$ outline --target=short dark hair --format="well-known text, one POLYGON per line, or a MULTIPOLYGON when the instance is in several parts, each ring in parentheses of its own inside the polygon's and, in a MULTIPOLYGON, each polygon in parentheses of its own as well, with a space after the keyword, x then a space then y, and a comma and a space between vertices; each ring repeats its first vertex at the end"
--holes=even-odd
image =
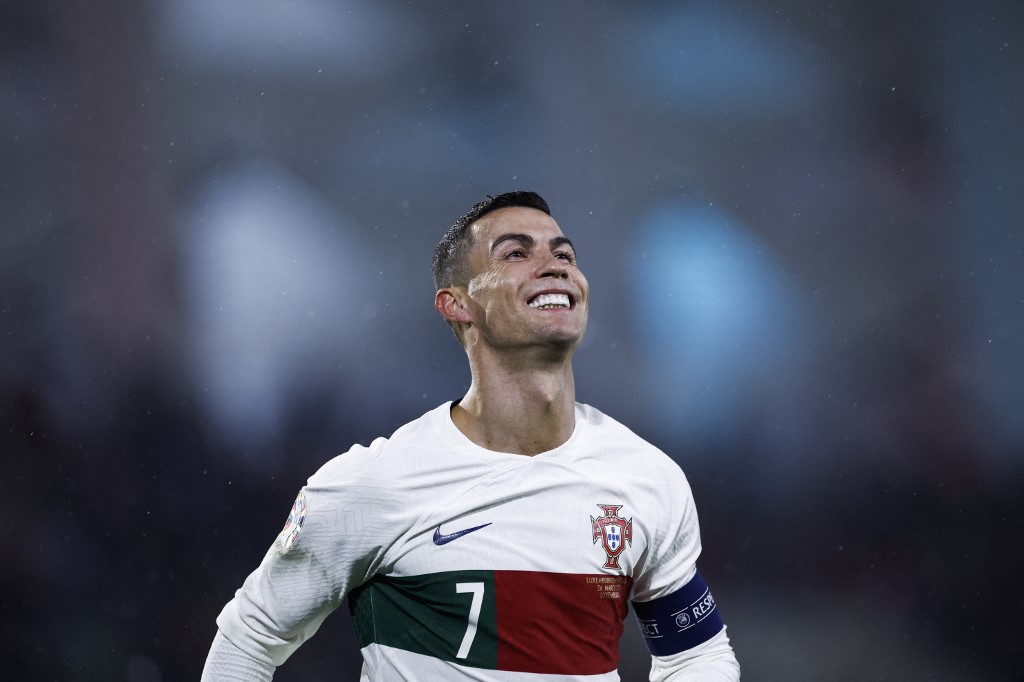
POLYGON ((469 279, 468 254, 472 242, 468 227, 486 215, 499 209, 509 207, 535 208, 551 216, 549 204, 537 193, 528 191, 515 191, 488 197, 477 203, 471 210, 456 221, 446 232, 435 248, 432 267, 435 286, 435 290, 462 284, 467 284, 469 279))

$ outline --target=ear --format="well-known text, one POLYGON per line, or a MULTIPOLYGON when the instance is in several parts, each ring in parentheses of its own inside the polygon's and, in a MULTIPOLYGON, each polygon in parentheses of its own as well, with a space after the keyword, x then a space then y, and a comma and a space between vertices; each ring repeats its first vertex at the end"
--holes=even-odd
POLYGON ((471 317, 468 307, 468 303, 464 289, 459 287, 452 287, 439 290, 435 296, 435 308, 447 322, 454 324, 467 324, 471 322, 471 317))

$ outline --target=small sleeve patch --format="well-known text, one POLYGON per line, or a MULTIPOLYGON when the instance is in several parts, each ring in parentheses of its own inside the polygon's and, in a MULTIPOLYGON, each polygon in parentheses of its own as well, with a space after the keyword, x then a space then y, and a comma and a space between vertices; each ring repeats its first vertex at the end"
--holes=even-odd
POLYGON ((696 572, 690 582, 676 592, 648 602, 632 602, 641 631, 648 649, 652 655, 665 656, 675 654, 694 647, 706 641, 721 631, 724 625, 709 589, 700 574, 696 572))
POLYGON ((282 551, 288 551, 296 542, 300 533, 306 515, 307 507, 306 499, 304 491, 300 491, 292 507, 285 525, 279 537, 279 540, 282 551))

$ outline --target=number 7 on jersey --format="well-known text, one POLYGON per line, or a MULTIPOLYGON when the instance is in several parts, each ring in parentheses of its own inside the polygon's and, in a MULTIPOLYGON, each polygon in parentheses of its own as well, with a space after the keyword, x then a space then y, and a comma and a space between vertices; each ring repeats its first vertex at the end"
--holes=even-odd
POLYGON ((477 632, 479 619, 483 601, 484 587, 484 582, 467 582, 465 583, 456 583, 456 593, 473 593, 472 601, 468 617, 467 628, 456 657, 463 660, 468 656, 477 632))

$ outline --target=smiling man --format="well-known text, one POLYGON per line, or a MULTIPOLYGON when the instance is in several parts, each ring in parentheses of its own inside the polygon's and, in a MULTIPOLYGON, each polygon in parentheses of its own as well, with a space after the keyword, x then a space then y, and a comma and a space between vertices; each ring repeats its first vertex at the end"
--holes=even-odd
POLYGON ((366 448, 357 446, 323 466, 300 492, 285 527, 263 561, 221 613, 203 680, 265 680, 347 597, 363 657, 364 680, 617 681, 618 645, 630 601, 653 659, 650 680, 737 680, 739 669, 713 596, 695 566, 701 542, 692 495, 683 473, 671 459, 615 421, 576 399, 571 359, 586 330, 590 288, 577 263, 575 249, 552 218, 547 203, 534 192, 514 192, 484 199, 450 228, 434 252, 435 306, 467 352, 472 381, 464 398, 444 404, 366 448))

